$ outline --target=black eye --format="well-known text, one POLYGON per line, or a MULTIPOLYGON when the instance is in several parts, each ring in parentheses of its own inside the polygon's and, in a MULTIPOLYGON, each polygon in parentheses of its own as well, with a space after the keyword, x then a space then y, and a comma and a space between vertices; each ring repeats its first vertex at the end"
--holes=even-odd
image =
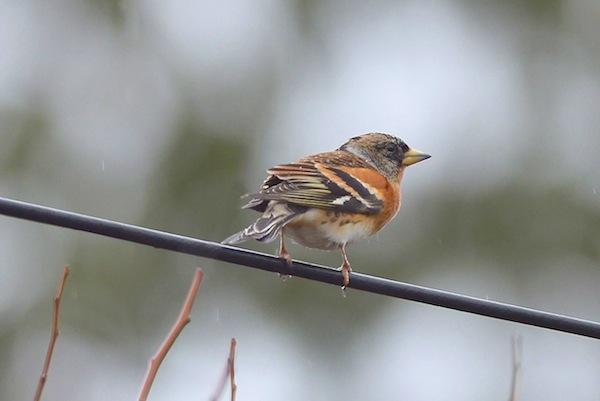
POLYGON ((392 144, 387 144, 385 148, 386 152, 390 153, 394 153, 396 150, 396 146, 392 144))

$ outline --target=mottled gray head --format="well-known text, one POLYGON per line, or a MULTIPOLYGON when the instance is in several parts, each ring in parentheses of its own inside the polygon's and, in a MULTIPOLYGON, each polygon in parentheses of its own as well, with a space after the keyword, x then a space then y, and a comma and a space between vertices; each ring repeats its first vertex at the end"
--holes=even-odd
POLYGON ((431 156, 411 148, 401 139, 385 133, 368 133, 350 139, 338 149, 350 152, 360 157, 375 167, 380 173, 389 178, 395 178, 405 167, 426 159, 431 156))

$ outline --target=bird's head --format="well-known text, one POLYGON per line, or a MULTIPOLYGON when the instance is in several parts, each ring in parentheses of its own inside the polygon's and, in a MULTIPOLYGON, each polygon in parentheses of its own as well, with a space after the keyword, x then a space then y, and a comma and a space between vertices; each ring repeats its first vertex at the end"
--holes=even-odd
POLYGON ((389 178, 395 178, 406 167, 429 158, 432 156, 411 148, 405 142, 398 138, 388 134, 380 133, 368 133, 350 139, 338 149, 350 152, 360 157, 371 164, 384 175, 389 178))

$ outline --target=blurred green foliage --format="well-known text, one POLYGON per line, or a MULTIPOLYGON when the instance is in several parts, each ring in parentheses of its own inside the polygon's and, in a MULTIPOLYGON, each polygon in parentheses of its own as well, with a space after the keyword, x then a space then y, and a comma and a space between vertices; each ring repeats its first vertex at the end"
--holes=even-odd
MULTIPOLYGON (((27 230, 40 230, 44 244, 23 244, 24 252, 41 252, 47 247, 63 246, 66 252, 58 259, 73 266, 63 317, 64 325, 92 341, 106 344, 143 366, 148 355, 147 340, 161 337, 180 303, 195 266, 201 265, 207 272, 199 307, 206 315, 216 309, 232 310, 246 303, 258 304, 270 321, 258 323, 285 328, 286 333, 313 356, 339 357, 346 363, 354 354, 344 346, 363 335, 389 309, 392 300, 351 290, 345 299, 337 288, 294 278, 285 281, 274 275, 80 233, 63 233, 28 225, 27 230)), ((548 183, 544 174, 553 158, 551 146, 545 146, 545 125, 527 131, 529 140, 520 153, 538 153, 537 169, 515 163, 504 180, 481 189, 432 186, 418 196, 376 240, 354 245, 349 250, 353 266, 360 271, 415 283, 446 272, 449 267, 482 260, 486 263, 466 267, 474 274, 496 269, 513 284, 516 295, 526 297, 523 281, 529 271, 542 269, 551 262, 576 255, 597 267, 600 260, 600 195, 585 198, 575 176, 568 176, 558 183, 548 183)), ((254 90, 247 105, 232 93, 220 93, 211 107, 238 110, 258 110, 246 119, 233 112, 229 122, 221 124, 203 120, 195 111, 206 105, 192 102, 185 80, 174 97, 179 106, 177 121, 159 152, 146 181, 132 183, 134 190, 142 192, 140 203, 127 215, 135 217, 132 223, 218 242, 249 223, 255 214, 240 210, 242 193, 261 184, 245 182, 256 142, 263 140, 261 130, 284 102, 275 95, 283 77, 275 73, 278 59, 273 60, 250 72, 251 78, 240 80, 240 93, 254 90), (248 135, 240 135, 239 127, 246 127, 248 135)), ((76 146, 81 137, 71 139, 76 144, 69 149, 55 131, 48 111, 40 106, 17 110, 0 110, 0 184, 5 184, 3 195, 50 204, 62 200, 72 209, 91 212, 108 203, 117 215, 131 188, 116 179, 129 174, 120 170, 111 177, 99 172, 89 175, 79 170, 76 146)), ((2 372, 15 355, 13 346, 21 336, 44 331, 48 323, 50 298, 55 282, 48 280, 44 293, 26 294, 36 298, 15 313, 6 313, 0 323, 0 399, 10 399, 10 382, 2 372)), ((516 10, 526 26, 559 25, 563 1, 461 3, 465 7, 497 9, 498 18, 505 18, 506 9, 516 10)), ((297 46, 327 57, 316 17, 331 16, 318 1, 295 1, 290 10, 298 26, 294 34, 297 46)), ((118 30, 128 23, 123 1, 91 1, 92 6, 118 30)), ((291 247, 293 257, 335 266, 341 262, 339 254, 291 247)), ((62 266, 29 266, 30 280, 59 271, 62 266)), ((525 88, 537 90, 531 96, 533 102, 544 102, 544 82, 523 82, 525 88)), ((535 64, 530 53, 524 50, 524 77, 535 76, 535 64)), ((229 317, 226 326, 252 336, 252 328, 236 326, 235 316, 229 317)), ((536 31, 522 35, 532 41, 524 49, 536 48, 536 31)), ((270 252, 277 246, 250 243, 246 246, 270 252)), ((598 146, 597 136, 583 139, 588 146, 598 146)), ((597 306, 598 298, 581 300, 597 306)), ((351 12, 338 4, 340 13, 351 12)), ((145 158, 132 148, 130 154, 145 158)))

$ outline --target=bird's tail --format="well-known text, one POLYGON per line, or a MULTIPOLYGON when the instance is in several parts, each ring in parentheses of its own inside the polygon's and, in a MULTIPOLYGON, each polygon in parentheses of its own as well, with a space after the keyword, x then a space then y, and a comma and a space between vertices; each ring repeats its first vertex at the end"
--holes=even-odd
POLYGON ((254 239, 263 242, 270 242, 275 239, 287 223, 299 214, 299 210, 294 210, 286 204, 271 202, 266 209, 262 216, 257 219, 254 223, 243 230, 233 235, 222 241, 223 244, 231 245, 240 243, 250 239, 254 239))

